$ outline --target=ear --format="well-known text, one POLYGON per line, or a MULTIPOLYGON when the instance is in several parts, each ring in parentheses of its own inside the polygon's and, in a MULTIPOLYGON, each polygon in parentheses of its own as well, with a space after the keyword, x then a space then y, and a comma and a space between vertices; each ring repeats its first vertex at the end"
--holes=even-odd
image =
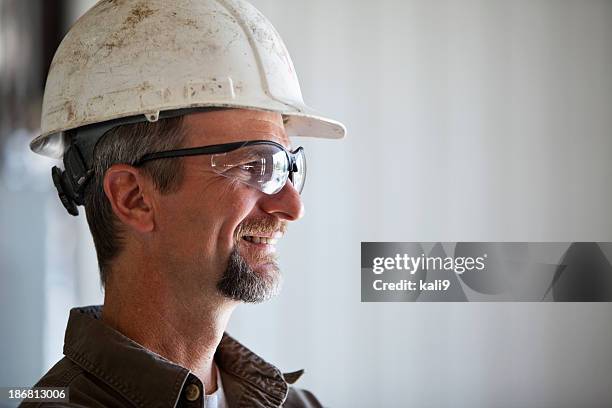
POLYGON ((126 164, 117 164, 110 167, 105 173, 103 186, 106 195, 112 207, 113 211, 120 221, 139 232, 151 232, 154 228, 154 208, 152 201, 151 192, 154 191, 153 183, 141 173, 138 169, 126 164))

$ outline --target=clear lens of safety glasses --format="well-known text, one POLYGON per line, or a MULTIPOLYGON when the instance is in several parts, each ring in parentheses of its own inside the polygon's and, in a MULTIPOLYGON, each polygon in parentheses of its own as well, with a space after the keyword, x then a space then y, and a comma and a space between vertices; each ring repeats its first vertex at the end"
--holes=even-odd
POLYGON ((274 142, 261 142, 251 142, 240 148, 225 153, 211 154, 211 165, 213 170, 219 174, 251 186, 267 194, 277 194, 283 187, 289 177, 298 192, 303 189, 306 168, 303 148, 298 148, 294 153, 286 151, 283 146, 274 142))
POLYGON ((292 160, 292 170, 289 177, 293 185, 297 191, 301 194, 305 183, 307 166, 306 161, 304 150, 301 146, 292 153, 289 154, 292 160))

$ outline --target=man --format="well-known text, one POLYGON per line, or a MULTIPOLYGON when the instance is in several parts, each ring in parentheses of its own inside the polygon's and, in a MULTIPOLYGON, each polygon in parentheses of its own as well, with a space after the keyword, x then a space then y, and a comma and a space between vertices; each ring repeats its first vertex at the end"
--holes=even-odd
POLYGON ((278 292, 280 278, 274 246, 290 222, 300 218, 303 210, 300 194, 306 177, 304 149, 291 147, 290 135, 342 138, 346 131, 340 123, 321 117, 304 105, 295 71, 284 44, 270 23, 248 3, 237 0, 173 0, 127 1, 104 0, 95 5, 71 29, 56 52, 48 77, 43 105, 42 133, 30 146, 39 153, 63 158, 65 169, 53 168, 53 179, 65 208, 75 216, 83 204, 96 248, 105 295, 104 306, 72 309, 67 327, 63 358, 36 385, 40 387, 69 387, 69 406, 208 407, 300 407, 321 406, 311 393, 291 387, 302 372, 283 374, 224 333, 232 311, 241 302, 262 302, 278 292))

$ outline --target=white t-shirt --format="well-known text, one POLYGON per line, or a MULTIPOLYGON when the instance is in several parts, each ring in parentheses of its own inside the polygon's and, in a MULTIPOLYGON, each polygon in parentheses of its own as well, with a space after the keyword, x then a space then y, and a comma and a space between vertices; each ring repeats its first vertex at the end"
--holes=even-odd
POLYGON ((205 395, 205 405, 204 403, 205 408, 228 408, 228 407, 224 392, 219 369, 215 364, 214 366, 216 374, 217 382, 217 387, 216 391, 209 395, 205 395))

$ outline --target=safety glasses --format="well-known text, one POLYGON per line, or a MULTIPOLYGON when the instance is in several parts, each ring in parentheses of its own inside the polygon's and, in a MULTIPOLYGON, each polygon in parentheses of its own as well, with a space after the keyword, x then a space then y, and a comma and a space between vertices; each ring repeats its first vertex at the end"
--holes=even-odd
POLYGON ((301 194, 305 182, 306 172, 306 161, 303 147, 299 147, 293 151, 289 151, 280 144, 272 141, 260 140, 256 141, 248 141, 156 152, 145 155, 133 165, 138 166, 153 160, 200 155, 209 155, 212 170, 221 175, 248 185, 270 195, 278 193, 289 179, 296 190, 301 194))

